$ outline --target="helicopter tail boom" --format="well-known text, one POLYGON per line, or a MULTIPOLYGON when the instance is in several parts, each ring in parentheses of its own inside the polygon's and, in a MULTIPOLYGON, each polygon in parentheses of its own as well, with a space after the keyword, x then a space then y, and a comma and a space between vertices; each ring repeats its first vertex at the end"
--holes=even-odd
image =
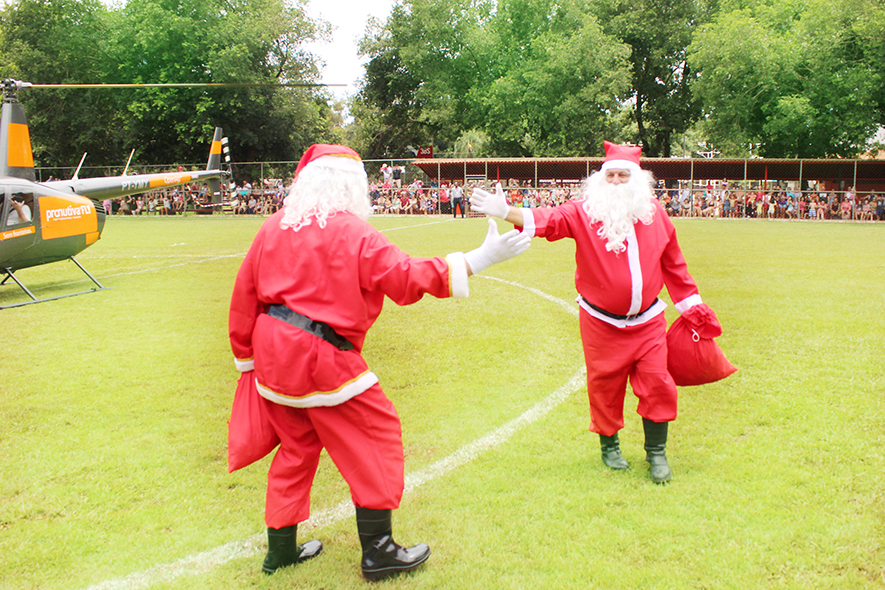
POLYGON ((221 168, 221 155, 224 149, 221 144, 226 143, 226 138, 222 138, 222 128, 215 128, 207 169, 202 170, 109 177, 48 181, 41 184, 66 193, 76 194, 96 200, 110 199, 197 182, 201 183, 216 179, 226 174, 221 168))

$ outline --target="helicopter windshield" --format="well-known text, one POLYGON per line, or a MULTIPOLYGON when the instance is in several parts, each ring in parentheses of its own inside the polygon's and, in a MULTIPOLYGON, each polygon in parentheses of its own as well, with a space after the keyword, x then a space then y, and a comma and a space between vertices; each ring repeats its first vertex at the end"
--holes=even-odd
POLYGON ((31 221, 32 217, 34 198, 33 192, 28 191, 21 189, 13 188, 8 190, 4 204, 3 209, 6 221, 5 226, 12 226, 27 223, 31 221))

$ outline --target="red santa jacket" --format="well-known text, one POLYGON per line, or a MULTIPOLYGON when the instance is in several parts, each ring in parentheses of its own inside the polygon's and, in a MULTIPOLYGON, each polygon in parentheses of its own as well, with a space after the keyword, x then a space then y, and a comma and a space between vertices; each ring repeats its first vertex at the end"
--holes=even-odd
POLYGON ((268 218, 260 229, 238 272, 232 296, 229 318, 229 336, 237 368, 243 372, 254 369, 259 393, 271 401, 297 407, 329 406, 343 403, 377 383, 377 377, 369 369, 361 354, 366 334, 381 312, 385 295, 401 306, 414 303, 426 293, 436 297, 467 296, 467 276, 461 253, 450 254, 447 258, 411 258, 369 224, 349 213, 339 213, 328 219, 325 229, 315 222, 296 231, 280 228, 281 211, 268 218), (354 349, 343 351, 326 341, 263 312, 279 303, 314 320, 324 322, 353 344, 354 349))
POLYGON ((662 313, 666 305, 656 300, 665 284, 677 310, 681 313, 691 307, 702 302, 696 284, 687 269, 687 265, 677 241, 675 229, 659 202, 655 200, 655 212, 652 222, 648 226, 638 221, 634 226, 634 236, 629 236, 626 242, 627 250, 617 253, 606 250, 606 240, 596 234, 600 227, 600 222, 591 223, 582 206, 583 200, 574 200, 554 208, 523 209, 524 231, 552 241, 570 237, 576 241, 576 289, 585 301, 614 315, 631 316, 645 312, 640 317, 623 320, 612 319, 582 302, 582 308, 598 319, 620 327, 643 323, 662 313))

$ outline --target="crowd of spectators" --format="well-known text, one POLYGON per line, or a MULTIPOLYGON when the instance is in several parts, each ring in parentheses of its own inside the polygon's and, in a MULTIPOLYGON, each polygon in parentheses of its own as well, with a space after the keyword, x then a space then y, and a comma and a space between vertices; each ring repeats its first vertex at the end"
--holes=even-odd
POLYGON ((235 215, 271 215, 281 207, 286 193, 282 181, 267 183, 262 187, 254 188, 247 180, 231 189, 223 203, 212 206, 208 186, 188 185, 153 191, 147 193, 104 200, 103 205, 107 215, 183 215, 188 212, 207 213, 217 209, 224 213, 235 215))
POLYGON ((177 187, 172 189, 122 197, 114 199, 107 199, 102 202, 107 215, 179 215, 186 211, 195 209, 200 191, 192 192, 190 187, 181 188, 177 187))
POLYGON ((829 220, 885 221, 885 193, 859 193, 852 188, 844 192, 820 190, 793 190, 779 187, 767 190, 756 189, 748 190, 734 187, 718 190, 709 188, 701 190, 677 189, 660 189, 657 194, 671 216, 692 217, 829 220))
MULTIPOLYGON (((797 191, 777 186, 768 190, 752 189, 745 190, 736 185, 728 188, 679 189, 657 188, 656 195, 670 215, 676 217, 698 217, 881 221, 885 220, 885 193, 858 193, 852 189, 844 192, 820 190, 797 191)), ((451 193, 455 186, 465 186, 461 181, 437 183, 433 180, 426 186, 419 178, 400 188, 386 177, 369 185, 374 214, 451 214, 451 193)), ((580 183, 553 184, 534 187, 527 181, 511 180, 505 183, 505 191, 509 204, 519 207, 551 207, 580 196, 580 183)), ((463 194, 467 200, 474 186, 486 188, 495 181, 468 182, 463 194)))
POLYGON ((229 213, 236 215, 257 215, 268 216, 279 210, 282 206, 286 193, 283 181, 278 180, 267 183, 265 187, 256 189, 247 180, 238 186, 229 194, 229 213))
MULTIPOLYGON (((656 195, 670 216, 683 217, 885 221, 885 193, 859 193, 852 188, 844 192, 820 190, 795 190, 778 186, 767 189, 744 189, 739 186, 722 183, 719 188, 657 188, 656 195)), ((465 208, 469 213, 469 197, 474 187, 488 188, 495 181, 455 181, 439 183, 433 180, 426 184, 419 178, 404 185, 402 175, 389 168, 377 179, 372 179, 369 186, 373 214, 411 215, 452 214, 453 196, 459 192, 463 195, 465 208)), ((207 186, 187 185, 104 201, 105 212, 110 215, 182 215, 188 212, 208 212, 213 209, 209 202, 207 186)), ((230 190, 220 212, 233 215, 257 215, 268 216, 281 209, 286 193, 286 183, 277 179, 254 187, 246 180, 230 190)), ((554 207, 580 195, 580 183, 545 184, 534 188, 529 181, 511 180, 503 183, 509 204, 519 207, 554 207)))
MULTIPOLYGON (((488 182, 482 183, 454 181, 438 183, 433 179, 426 187, 421 179, 416 179, 406 186, 398 187, 386 179, 369 184, 373 213, 378 214, 452 214, 453 194, 460 189, 465 201, 465 206, 469 211, 469 197, 474 187, 488 188, 488 182)), ((507 197, 509 202, 515 206, 526 207, 547 207, 556 206, 569 200, 577 194, 578 186, 551 185, 533 189, 528 182, 512 181, 507 183, 507 197)))

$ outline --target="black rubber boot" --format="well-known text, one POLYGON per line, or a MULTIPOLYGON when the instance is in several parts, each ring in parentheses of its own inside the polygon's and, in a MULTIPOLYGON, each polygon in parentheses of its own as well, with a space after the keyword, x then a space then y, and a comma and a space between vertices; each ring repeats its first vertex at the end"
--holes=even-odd
POLYGON ((406 549, 399 545, 392 539, 392 511, 368 509, 356 506, 357 524, 362 551, 361 565, 363 576, 368 580, 375 581, 400 572, 410 571, 425 562, 430 557, 430 548, 425 542, 406 549))
POLYGON ((268 540, 268 552, 262 567, 263 573, 272 574, 279 568, 296 564, 319 555, 323 549, 322 543, 316 540, 307 542, 299 546, 296 541, 297 525, 277 529, 267 528, 268 540))
POLYGON ((612 436, 608 436, 600 435, 601 451, 603 461, 605 465, 614 470, 624 470, 629 469, 630 465, 622 455, 619 446, 619 441, 618 434, 616 433, 612 436))
POLYGON ((670 480, 672 475, 667 460, 665 453, 668 431, 668 422, 655 423, 643 417, 643 425, 645 433, 645 443, 644 447, 647 454, 646 460, 650 465, 650 475, 653 482, 657 484, 665 483, 670 480))

